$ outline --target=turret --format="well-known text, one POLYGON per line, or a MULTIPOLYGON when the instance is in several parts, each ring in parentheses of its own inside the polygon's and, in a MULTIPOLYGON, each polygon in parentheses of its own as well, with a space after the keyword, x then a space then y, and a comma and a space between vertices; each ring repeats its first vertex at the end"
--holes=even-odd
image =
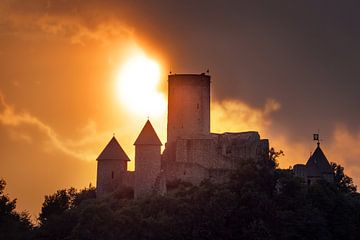
POLYGON ((97 159, 97 181, 96 188, 97 196, 102 196, 107 193, 114 191, 119 185, 122 185, 122 181, 127 171, 127 162, 130 160, 114 136, 101 153, 97 159))
POLYGON ((162 144, 154 129, 149 120, 148 120, 139 135, 134 144, 135 146, 135 189, 134 187, 135 198, 139 198, 147 196, 151 194, 155 191, 154 187, 161 170, 161 148, 162 144))
POLYGON ((306 164, 307 172, 307 183, 310 184, 318 180, 319 179, 324 179, 329 182, 333 182, 334 180, 334 173, 328 160, 320 147, 320 142, 317 142, 317 147, 314 152, 310 157, 306 164))
POLYGON ((308 186, 319 180, 325 180, 329 182, 334 182, 334 171, 324 153, 320 147, 320 143, 319 134, 314 134, 314 140, 317 140, 317 147, 314 152, 310 157, 305 165, 303 164, 296 164, 294 167, 294 172, 295 176, 302 178, 308 186))

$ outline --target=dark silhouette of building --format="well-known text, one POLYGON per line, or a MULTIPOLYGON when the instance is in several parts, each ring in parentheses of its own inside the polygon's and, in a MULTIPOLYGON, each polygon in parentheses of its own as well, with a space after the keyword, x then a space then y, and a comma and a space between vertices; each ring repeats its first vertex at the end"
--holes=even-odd
POLYGON ((310 157, 305 165, 303 164, 296 164, 293 169, 295 176, 301 177, 304 181, 306 183, 309 185, 321 179, 323 179, 327 181, 332 182, 334 181, 334 173, 328 160, 320 147, 320 142, 318 142, 316 148, 314 152, 310 157))
POLYGON ((168 79, 168 111, 167 142, 163 153, 161 154, 160 148, 162 144, 150 122, 148 120, 135 142, 135 174, 126 170, 126 165, 128 158, 114 137, 110 142, 98 159, 98 177, 97 181, 98 195, 102 195, 113 190, 118 186, 133 186, 136 198, 156 193, 162 194, 166 193, 166 184, 175 181, 182 180, 196 185, 205 179, 211 179, 215 181, 223 181, 237 166, 242 160, 253 159, 258 162, 269 158, 269 144, 267 139, 260 139, 260 135, 256 132, 244 132, 219 134, 210 132, 210 75, 203 74, 169 74, 168 79), (112 155, 111 159, 105 158, 101 155, 112 155))

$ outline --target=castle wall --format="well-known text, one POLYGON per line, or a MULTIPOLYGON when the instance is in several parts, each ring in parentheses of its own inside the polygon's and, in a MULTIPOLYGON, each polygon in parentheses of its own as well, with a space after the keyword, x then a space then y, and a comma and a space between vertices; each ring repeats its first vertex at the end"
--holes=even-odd
POLYGON ((295 166, 294 164, 293 171, 296 177, 299 177, 305 180, 306 183, 307 175, 306 166, 303 164, 296 164, 295 166))
MULTIPOLYGON (((246 159, 253 159, 257 160, 262 158, 268 156, 268 152, 269 148, 268 144, 268 140, 264 139, 260 139, 259 133, 255 132, 244 132, 240 133, 232 133, 216 134, 212 134, 213 138, 217 138, 217 154, 223 159, 228 159, 236 164, 236 162, 246 159)), ((230 167, 234 168, 235 166, 230 167)))
POLYGON ((245 132, 243 133, 236 133, 214 134, 208 135, 212 138, 202 139, 178 139, 172 149, 168 149, 163 157, 164 167, 167 173, 167 180, 172 181, 178 179, 197 184, 206 178, 210 178, 216 182, 224 181, 232 171, 236 169, 240 162, 248 159, 259 160, 264 160, 268 157, 269 147, 268 140, 260 138, 258 132, 245 132), (168 153, 174 150, 174 154, 168 153))
POLYGON ((178 139, 176 143, 176 161, 186 163, 196 163, 206 168, 213 167, 216 158, 215 154, 214 143, 212 139, 178 139))
POLYGON ((178 180, 191 183, 195 185, 196 185, 200 184, 202 180, 209 178, 209 171, 205 168, 195 163, 172 162, 171 164, 167 165, 166 171, 166 178, 167 182, 170 182, 178 180))
POLYGON ((299 177, 303 179, 303 181, 309 185, 313 184, 314 183, 319 180, 325 180, 329 182, 333 182, 334 180, 334 174, 332 173, 322 172, 324 173, 319 172, 316 174, 314 174, 314 171, 309 171, 309 169, 306 165, 302 164, 295 164, 293 168, 293 172, 296 177, 299 177))
POLYGON ((174 142, 179 138, 193 138, 206 137, 210 132, 210 76, 203 74, 175 74, 173 75, 169 75, 168 84, 168 116, 167 139, 168 143, 174 142))
POLYGON ((209 179, 214 182, 219 183, 226 182, 224 181, 228 180, 230 175, 233 171, 234 170, 224 169, 209 169, 209 179))
POLYGON ((97 179, 96 188, 97 194, 98 196, 102 196, 113 191, 120 185, 121 185, 123 177, 126 173, 126 161, 112 160, 100 160, 102 161, 98 161, 97 170, 97 179))
POLYGON ((208 135, 212 138, 202 139, 177 139, 175 147, 175 155, 168 154, 170 156, 174 156, 176 162, 192 163, 196 163, 208 169, 234 169, 239 161, 246 159, 263 159, 267 157, 269 149, 268 140, 260 139, 258 132, 245 132, 243 133, 236 133, 214 134, 208 135))
POLYGON ((135 172, 133 171, 127 171, 123 176, 121 185, 122 184, 124 186, 133 188, 135 183, 135 172))
POLYGON ((178 180, 189 182, 196 185, 205 179, 209 178, 217 182, 221 182, 227 179, 230 173, 237 168, 238 164, 247 159, 260 160, 268 159, 269 147, 268 139, 260 139, 258 132, 245 132, 243 133, 236 133, 214 134, 208 135, 212 138, 196 139, 178 139, 176 143, 168 146, 162 157, 162 167, 165 172, 167 182, 178 180))
POLYGON ((135 150, 135 192, 135 198, 144 197, 153 193, 156 180, 161 170, 161 155, 160 150, 161 152, 160 146, 154 145, 136 145, 135 150))

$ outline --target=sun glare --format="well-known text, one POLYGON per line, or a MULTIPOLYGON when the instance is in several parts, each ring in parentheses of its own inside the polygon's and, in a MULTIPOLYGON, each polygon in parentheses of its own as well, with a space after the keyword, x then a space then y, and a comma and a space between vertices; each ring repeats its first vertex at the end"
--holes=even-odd
POLYGON ((166 104, 164 94, 157 89, 160 82, 160 65, 155 60, 148 58, 144 53, 139 53, 127 60, 120 70, 117 77, 117 93, 119 96, 121 102, 128 108, 137 114, 151 116, 160 116, 165 112, 166 104))

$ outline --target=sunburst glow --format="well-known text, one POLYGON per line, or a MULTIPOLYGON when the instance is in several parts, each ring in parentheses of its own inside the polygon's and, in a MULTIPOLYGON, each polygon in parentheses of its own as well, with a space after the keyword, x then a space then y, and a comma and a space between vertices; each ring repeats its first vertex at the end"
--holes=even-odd
POLYGON ((158 90, 158 86, 160 82, 160 65, 154 60, 142 53, 138 53, 127 60, 120 70, 117 77, 117 93, 119 96, 121 102, 132 111, 141 115, 154 116, 162 115, 165 111, 166 107, 165 95, 158 90))

